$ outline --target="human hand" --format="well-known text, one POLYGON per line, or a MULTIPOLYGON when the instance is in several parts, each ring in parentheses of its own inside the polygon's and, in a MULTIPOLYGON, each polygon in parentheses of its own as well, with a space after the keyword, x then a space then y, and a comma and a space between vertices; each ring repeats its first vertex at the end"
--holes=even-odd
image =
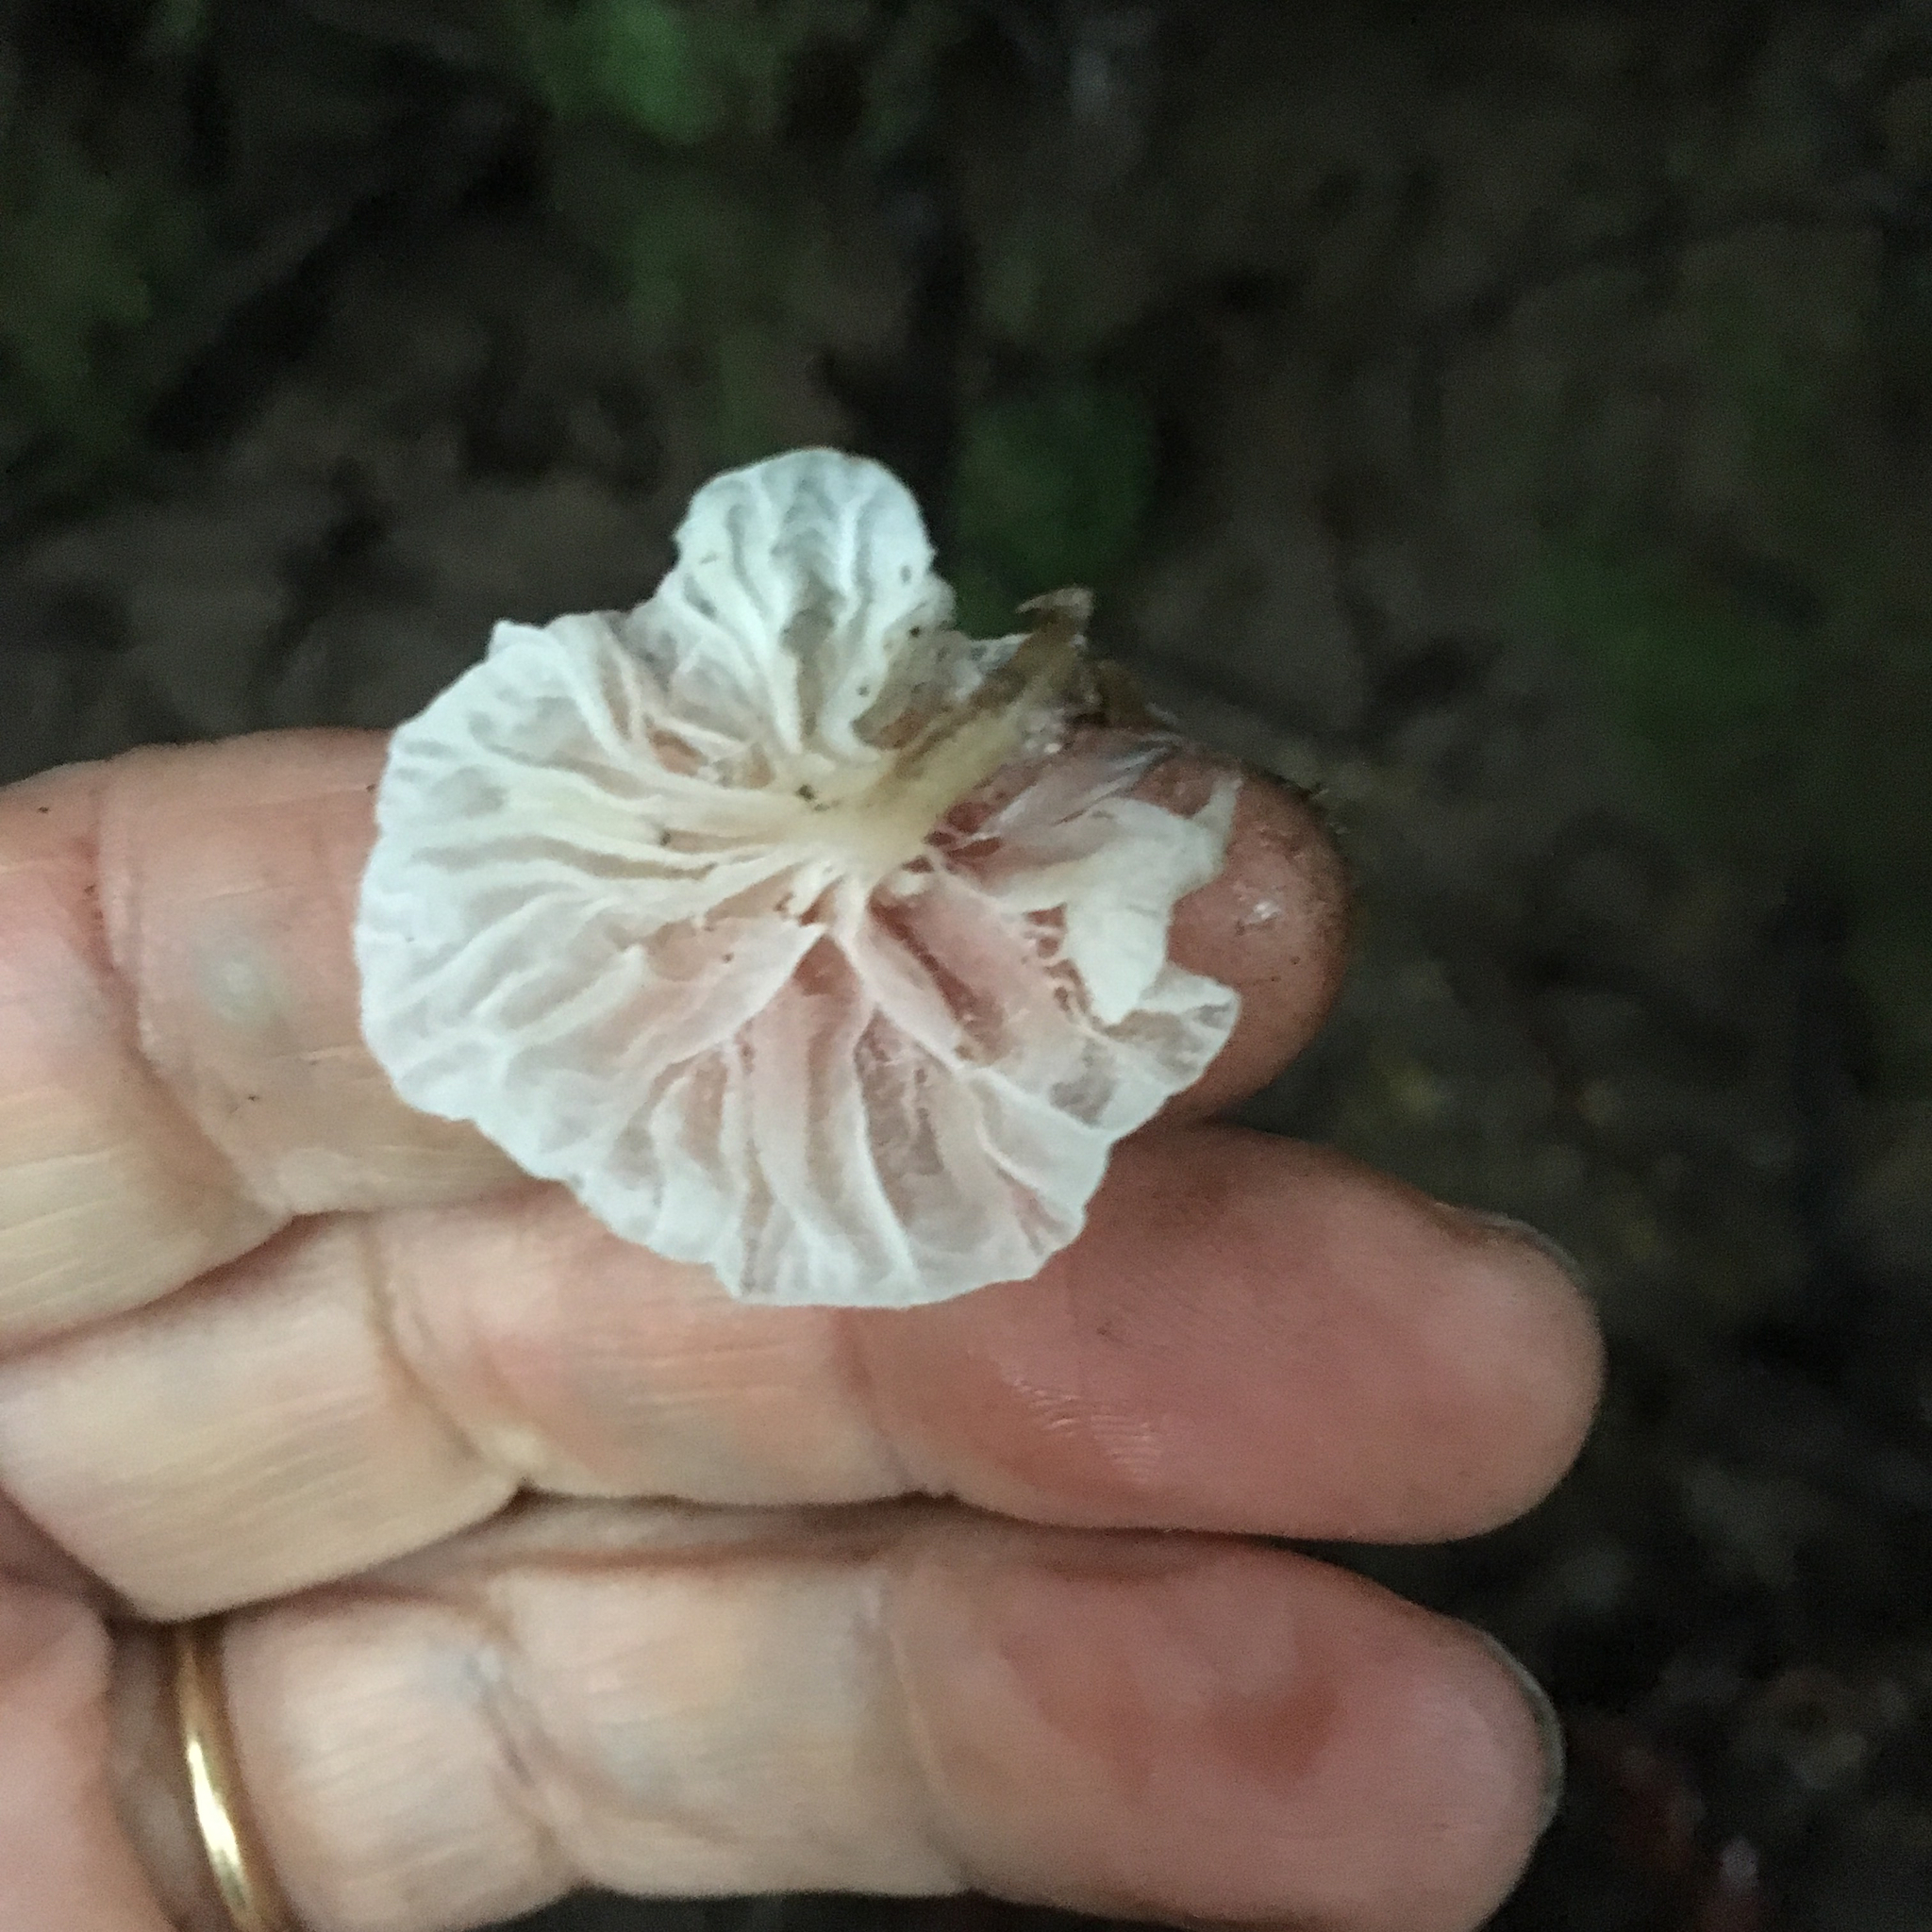
POLYGON ((1210 1123, 1307 1042, 1338 981, 1343 925, 1335 860, 1301 805, 1246 785, 1228 869, 1179 913, 1175 955, 1243 992, 1242 1024, 1201 1086, 1119 1151, 1084 1236, 1033 1281, 903 1312, 757 1308, 602 1231, 558 1191, 525 1180, 473 1134, 404 1109, 360 1042, 348 935, 383 744, 363 735, 302 733, 59 771, 0 793, 0 1924, 109 1932, 223 1926, 188 1812, 155 1623, 228 1610, 220 1656, 243 1799, 295 1916, 311 1932, 426 1932, 511 1914, 582 1884, 675 1895, 774 1890, 987 1891, 1136 1918, 1410 1932, 1474 1926, 1514 1881, 1538 1831, 1551 1770, 1530 1704, 1481 1638, 1256 1536, 1419 1541, 1481 1531, 1532 1505, 1573 1459, 1596 1400, 1601 1349, 1582 1297, 1541 1249, 1323 1152, 1210 1123))

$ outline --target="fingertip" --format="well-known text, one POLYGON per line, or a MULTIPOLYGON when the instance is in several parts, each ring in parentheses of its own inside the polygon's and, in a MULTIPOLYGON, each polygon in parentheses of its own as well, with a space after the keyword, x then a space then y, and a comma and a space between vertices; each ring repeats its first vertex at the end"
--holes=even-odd
POLYGON ((1547 1690, 1526 1666, 1492 1634, 1478 1627, 1473 1632, 1505 1672, 1529 1714, 1536 1736, 1541 1772, 1535 1835, 1539 1838, 1550 1827, 1561 1807, 1567 1784, 1568 1745, 1562 1720, 1547 1690))
POLYGON ((1483 1224, 1329 1150, 1213 1124, 1141 1140, 1120 1150, 1083 1237, 1030 1283, 996 1288, 920 1312, 918 1320, 868 1328, 874 1409, 899 1459, 925 1483, 1009 1514, 1059 1522, 1185 1524, 1195 1528, 1380 1542, 1446 1540, 1494 1529, 1541 1500, 1575 1459, 1603 1385, 1603 1348, 1590 1304, 1561 1265, 1518 1232, 1483 1224))
POLYGON ((106 1932, 164 1932, 163 1924, 125 1833, 113 1789, 114 1752, 107 1707, 113 1657, 106 1628, 81 1603, 57 1591, 0 1580, 0 1924, 11 1926, 83 1925, 106 1932))
POLYGON ((901 1677, 911 1692, 913 1739, 945 1837, 973 1884, 1044 1903, 1171 1922, 1178 1906, 1196 1923, 1345 1926, 1352 1932, 1461 1932, 1485 1921, 1518 1879, 1542 1826, 1551 1765, 1537 1712, 1482 1634, 1403 1604, 1367 1581, 1297 1556, 1175 1541, 1061 1541, 1046 1561, 1039 1547, 991 1545, 971 1561, 955 1545, 903 1584, 891 1606, 901 1677))
MULTIPOLYGON (((1319 814, 1306 797, 1263 774, 1242 769, 1226 863, 1218 877, 1179 903, 1171 927, 1170 953, 1175 964, 1233 988, 1241 997, 1241 1012, 1232 1036, 1201 1082, 1174 1102, 1164 1118, 1204 1118, 1264 1087, 1310 1042, 1325 1020, 1341 984, 1348 951, 1351 891, 1343 860, 1319 814)), ((1179 810, 1195 809, 1230 768, 1200 757, 1171 759, 1149 776, 1141 794, 1179 810)))
POLYGON ((1503 1525, 1541 1502, 1574 1466, 1593 1424, 1605 1385, 1607 1358, 1602 1330, 1576 1263, 1549 1238, 1522 1221, 1451 1208, 1444 1216, 1465 1244, 1466 1263, 1481 1276, 1477 1291, 1465 1297, 1466 1323, 1454 1350, 1473 1377, 1493 1387, 1495 1361, 1507 1360, 1512 1368, 1507 1419, 1511 1453, 1494 1465, 1501 1481, 1473 1498, 1476 1512, 1455 1534, 1478 1534, 1503 1525))

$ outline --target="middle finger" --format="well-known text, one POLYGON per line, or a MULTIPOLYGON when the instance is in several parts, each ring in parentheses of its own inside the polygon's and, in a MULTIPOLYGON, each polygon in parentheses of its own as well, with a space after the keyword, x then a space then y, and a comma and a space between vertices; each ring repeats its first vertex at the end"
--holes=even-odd
POLYGON ((139 1608, 181 1617, 350 1574, 488 1518, 517 1490, 791 1507, 935 1492, 1038 1521, 1390 1540, 1463 1534, 1508 1518, 1536 1499, 1574 1455, 1596 1397, 1599 1344, 1581 1296, 1541 1248, 1463 1218, 1335 1156, 1225 1127, 1191 1127, 1123 1148, 1085 1236, 1037 1278, 928 1308, 887 1312, 757 1308, 730 1303, 704 1274, 612 1240, 556 1190, 535 1189, 490 1207, 321 1221, 296 1228, 193 1290, 0 1363, 0 1490, 139 1608))

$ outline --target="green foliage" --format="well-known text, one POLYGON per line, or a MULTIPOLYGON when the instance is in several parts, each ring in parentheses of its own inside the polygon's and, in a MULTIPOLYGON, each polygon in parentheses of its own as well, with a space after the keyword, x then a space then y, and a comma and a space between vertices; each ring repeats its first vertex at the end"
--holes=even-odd
POLYGON ((146 27, 145 42, 148 54, 155 58, 186 52, 199 45, 206 38, 211 20, 212 0, 157 0, 146 27))
POLYGON ((718 129, 725 112, 715 76, 706 69, 687 11, 666 0, 597 0, 562 13, 536 0, 521 0, 509 9, 509 23, 526 71, 553 110, 569 118, 606 110, 657 139, 677 146, 701 142, 718 129))
POLYGON ((558 206, 625 290, 649 350, 677 358, 681 376, 704 394, 709 416, 708 452, 718 461, 746 460, 805 435, 822 434, 830 405, 808 406, 809 368, 820 347, 844 334, 855 313, 890 306, 893 270, 874 258, 858 268, 864 296, 855 303, 851 241, 824 201, 824 190, 778 143, 808 55, 834 46, 854 64, 861 113, 853 150, 874 165, 904 150, 928 123, 939 67, 970 16, 960 0, 502 0, 514 67, 557 117, 552 176, 558 206))
POLYGON ((1899 521, 1860 508, 1868 480, 1836 455, 1830 382, 1777 346, 1770 329, 1735 308, 1708 318, 1702 385, 1747 458, 1770 552, 1806 596, 1765 597, 1747 570, 1729 569, 1611 520, 1551 534, 1522 589, 1525 615, 1582 656, 1602 689, 1665 818, 1692 844, 1766 863, 1796 857, 1840 882, 1857 908, 1855 958, 1884 1027, 1893 1071, 1910 1080, 1932 1074, 1932 555, 1924 541, 1885 538, 1899 521))
POLYGON ((1853 958, 1882 1023, 1892 1071, 1909 1080, 1932 1075, 1932 609, 1875 611, 1863 601, 1870 583, 1838 586, 1839 601, 1815 626, 1772 618, 1698 575, 1684 559, 1609 543, 1551 542, 1525 591, 1545 628, 1584 655, 1607 696, 1665 818, 1690 844, 1766 863, 1795 856, 1840 882, 1858 910, 1853 958))
MULTIPOLYGON (((874 164, 915 142, 933 109, 941 67, 970 20, 958 0, 579 0, 560 8, 540 0, 510 0, 509 18, 523 68, 559 119, 555 191, 575 227, 612 268, 652 351, 675 356, 706 395, 716 458, 744 460, 784 442, 796 420, 786 387, 850 309, 880 306, 876 267, 862 302, 841 302, 841 252, 850 239, 793 167, 777 163, 776 139, 808 50, 835 42, 857 61, 862 111, 854 149, 874 164)), ((961 603, 969 623, 1002 627, 1021 599, 1065 583, 1101 581, 1124 560, 1144 518, 1153 483, 1154 438, 1144 410, 1132 396, 1076 376, 968 409, 955 485, 961 603)))
POLYGON ((1805 635, 1744 609, 1718 585, 1699 580, 1682 559, 1607 541, 1569 536, 1549 541, 1524 588, 1524 599, 1540 625, 1585 651, 1650 777, 1707 827, 1749 794, 1787 781, 1800 754, 1810 665, 1805 635))
POLYGON ((527 72, 554 110, 570 118, 603 113, 646 137, 673 147, 693 146, 725 133, 769 138, 777 127, 799 58, 814 42, 859 38, 876 9, 870 0, 583 0, 560 9, 543 0, 510 0, 508 17, 514 45, 527 72))
POLYGON ((939 74, 945 58, 967 32, 972 14, 960 0, 914 0, 885 11, 868 41, 868 58, 863 78, 863 118, 858 143, 867 158, 876 164, 908 149, 924 131, 936 108, 939 74))
POLYGON ((786 383, 810 365, 810 346, 824 338, 841 278, 824 209, 792 179, 773 170, 749 180, 701 157, 634 149, 591 137, 575 142, 559 160, 555 192, 566 220, 605 263, 635 319, 640 343, 687 392, 701 395, 708 421, 705 455, 715 463, 745 460, 824 431, 785 401, 786 383))
POLYGON ((0 464, 18 495, 58 493, 85 485, 131 446, 142 413, 154 401, 160 374, 149 353, 152 325, 200 258, 201 227, 195 206, 158 174, 132 164, 108 165, 89 153, 70 124, 49 108, 21 111, 0 136, 0 464))
POLYGON ((754 78, 732 55, 751 51, 758 43, 708 48, 701 23, 669 0, 599 0, 583 16, 588 39, 586 67, 603 102, 645 133, 672 144, 692 144, 718 131, 727 118, 727 83, 754 78))
POLYGON ((681 331, 708 336, 733 318, 741 323, 783 303, 784 233, 749 196, 699 169, 659 165, 628 168, 612 250, 620 278, 647 340, 655 345, 671 344, 681 331))
POLYGON ((962 614, 969 627, 1004 628, 1017 602, 1058 587, 1102 584, 1128 557, 1149 509, 1155 476, 1156 441, 1146 409, 1130 392, 1073 377, 981 407, 970 413, 962 430, 954 502, 962 614))

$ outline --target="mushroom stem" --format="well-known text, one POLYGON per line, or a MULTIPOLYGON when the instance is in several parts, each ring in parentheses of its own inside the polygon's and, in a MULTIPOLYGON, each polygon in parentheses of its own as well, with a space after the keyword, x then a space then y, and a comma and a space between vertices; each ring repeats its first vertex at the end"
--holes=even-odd
POLYGON ((1088 670, 1081 647, 1089 602, 1085 592, 1062 591, 1024 608, 1042 610, 1045 620, 964 701, 934 718, 894 758, 884 774, 862 793, 824 809, 837 823, 841 843, 860 848, 881 879, 918 856, 935 829, 960 803, 1024 750, 1041 717, 1075 695, 1088 670))

